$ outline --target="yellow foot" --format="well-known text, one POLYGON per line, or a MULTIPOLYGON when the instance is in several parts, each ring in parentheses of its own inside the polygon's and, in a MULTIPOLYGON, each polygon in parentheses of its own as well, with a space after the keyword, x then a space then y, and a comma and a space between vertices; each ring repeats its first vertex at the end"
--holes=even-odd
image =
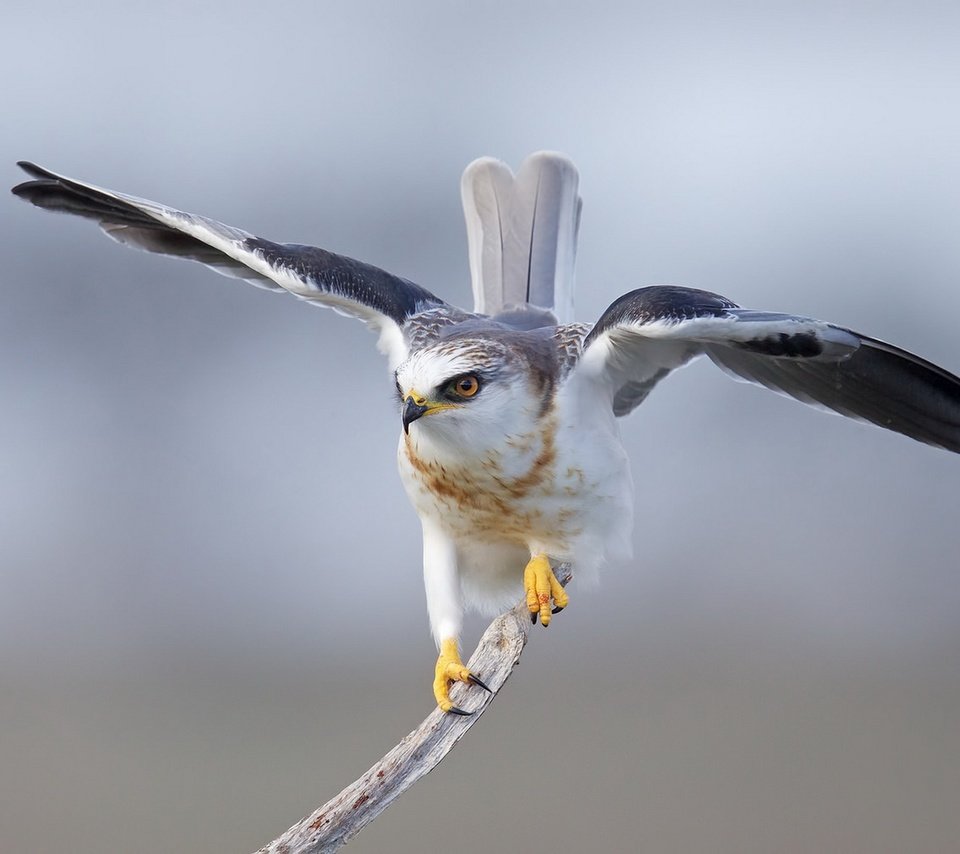
POLYGON ((491 693, 490 689, 463 664, 459 654, 456 639, 451 638, 442 641, 440 654, 437 661, 433 686, 433 691, 439 707, 442 711, 460 715, 468 715, 473 714, 456 707, 450 699, 449 693, 452 682, 460 681, 476 685, 491 693))
POLYGON ((544 555, 535 555, 527 564, 524 573, 524 584, 527 606, 531 613, 531 622, 536 623, 538 615, 543 626, 548 626, 553 614, 557 613, 567 606, 569 602, 568 596, 552 571, 548 558, 544 555), (551 611, 551 599, 555 606, 551 611))

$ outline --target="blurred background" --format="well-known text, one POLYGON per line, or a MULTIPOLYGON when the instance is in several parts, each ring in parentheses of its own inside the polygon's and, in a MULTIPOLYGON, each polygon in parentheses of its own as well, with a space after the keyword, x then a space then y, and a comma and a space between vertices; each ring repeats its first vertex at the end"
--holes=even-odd
MULTIPOLYGON (((590 321, 625 290, 665 281, 718 291, 749 307, 803 313, 851 326, 960 372, 960 11, 951 3, 539 4, 435 2, 25 3, 6 3, 0 43, 1 169, 9 186, 23 179, 13 162, 24 157, 69 175, 215 217, 271 239, 311 243, 385 267, 463 305, 471 298, 458 178, 470 159, 493 154, 515 166, 533 149, 561 149, 579 165, 584 206, 578 267, 578 317, 590 321)), ((0 359, 0 851, 244 852, 256 849, 362 773, 430 711, 433 659, 421 582, 419 528, 394 470, 399 421, 386 368, 363 325, 183 263, 133 252, 106 241, 91 224, 32 210, 9 195, 0 203, 3 266, 0 359)), ((798 405, 696 364, 670 378, 623 426, 637 488, 636 560, 607 568, 598 587, 572 586, 572 606, 533 642, 495 705, 444 763, 359 836, 350 851, 375 851, 948 852, 960 838, 960 458, 798 405)), ((487 620, 473 618, 464 641, 471 647, 487 620)))

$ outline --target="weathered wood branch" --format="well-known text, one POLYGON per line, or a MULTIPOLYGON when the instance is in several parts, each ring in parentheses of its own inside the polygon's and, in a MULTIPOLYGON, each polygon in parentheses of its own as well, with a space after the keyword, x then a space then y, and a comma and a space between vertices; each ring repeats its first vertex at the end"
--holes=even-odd
MULTIPOLYGON (((325 854, 336 851, 389 806, 395 799, 436 766, 480 718, 518 663, 532 622, 524 601, 510 610, 496 618, 485 631, 468 663, 470 670, 481 676, 494 693, 488 693, 458 683, 453 687, 451 696, 455 704, 475 714, 468 717, 445 714, 435 708, 417 729, 410 733, 356 781, 260 850, 257 854, 325 854)), ((554 570, 558 580, 565 586, 572 577, 569 565, 563 564, 554 570)))

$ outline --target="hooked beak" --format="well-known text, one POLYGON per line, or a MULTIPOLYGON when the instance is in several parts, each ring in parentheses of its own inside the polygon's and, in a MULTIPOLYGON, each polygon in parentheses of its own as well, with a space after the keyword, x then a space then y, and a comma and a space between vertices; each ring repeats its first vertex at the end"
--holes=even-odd
POLYGON ((417 403, 412 395, 406 397, 402 413, 402 422, 405 435, 409 433, 409 424, 418 419, 428 411, 428 406, 417 403))

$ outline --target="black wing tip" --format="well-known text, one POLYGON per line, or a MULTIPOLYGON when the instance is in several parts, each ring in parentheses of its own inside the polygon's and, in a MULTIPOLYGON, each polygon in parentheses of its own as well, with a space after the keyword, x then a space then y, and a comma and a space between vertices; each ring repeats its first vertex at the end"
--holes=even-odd
POLYGON ((29 200, 29 193, 36 183, 35 181, 29 181, 18 184, 11 188, 10 192, 17 197, 29 200))
POLYGON ((51 172, 30 161, 24 160, 20 160, 15 163, 19 167, 25 172, 35 178, 55 178, 56 176, 51 172))
POLYGON ((60 185, 53 181, 45 179, 37 179, 21 183, 11 188, 10 192, 15 196, 25 201, 43 207, 42 200, 52 190, 57 190, 61 189, 60 185))
POLYGON ((57 176, 29 161, 21 160, 16 162, 16 165, 29 175, 33 180, 22 182, 11 188, 12 194, 27 201, 33 201, 34 191, 39 187, 45 187, 56 181, 57 176))

